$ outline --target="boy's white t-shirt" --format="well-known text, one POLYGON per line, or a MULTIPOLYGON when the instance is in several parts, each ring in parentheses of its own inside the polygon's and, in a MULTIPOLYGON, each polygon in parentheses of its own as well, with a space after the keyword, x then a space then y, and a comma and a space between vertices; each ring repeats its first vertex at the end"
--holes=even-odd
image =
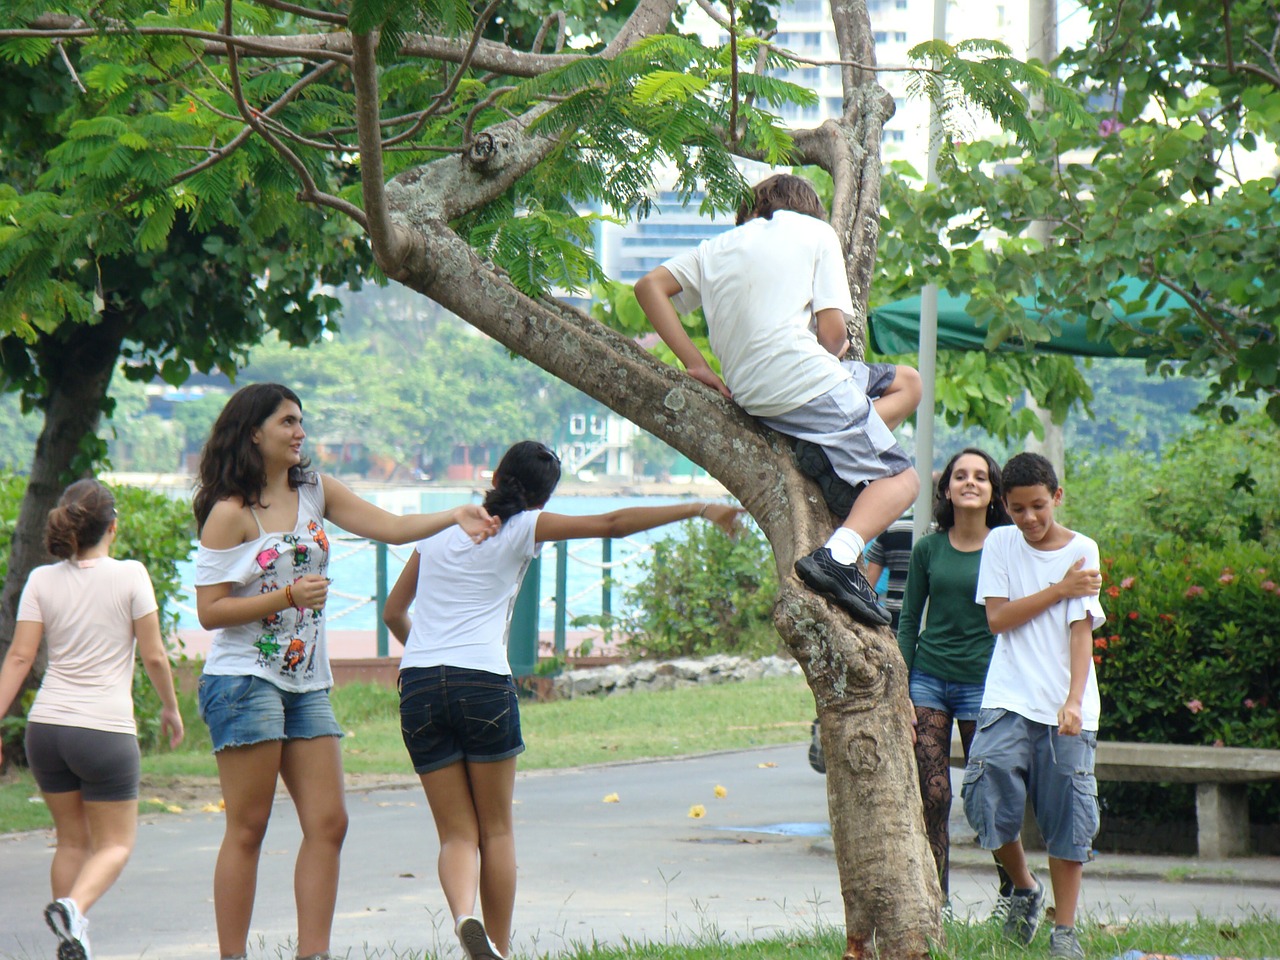
POLYGON ((737 404, 755 417, 785 414, 850 378, 837 359, 819 343, 814 330, 816 312, 836 307, 848 316, 853 310, 842 250, 836 232, 822 220, 789 211, 777 211, 770 220, 755 218, 663 263, 683 289, 672 300, 678 312, 687 314, 701 305, 707 318, 710 346, 721 364, 722 377, 737 404))
MULTIPOLYGON (((1086 598, 1061 601, 1019 627, 998 634, 985 683, 982 708, 1005 708, 1033 721, 1056 726, 1058 711, 1065 702, 1070 686, 1069 640, 1071 623, 1089 618, 1091 631, 1106 620, 1097 594, 1086 598)), ((1099 549, 1093 540, 1077 532, 1065 546, 1049 552, 1032 547, 1014 524, 992 529, 984 543, 975 600, 984 605, 988 596, 1016 600, 1036 593, 1063 579, 1070 568, 1083 556, 1085 569, 1099 569, 1099 549)), ((1100 703, 1094 663, 1090 660, 1082 708, 1083 730, 1098 730, 1100 703)))
POLYGON ((136 733, 132 694, 135 642, 134 621, 158 610, 153 587, 146 568, 137 561, 102 558, 54 563, 33 569, 22 593, 16 620, 40 623, 48 651, 48 667, 28 715, 28 721, 130 734, 136 733))
POLYGON ((506 654, 511 616, 521 581, 533 557, 540 553, 541 545, 535 542, 535 529, 541 510, 526 510, 507 519, 496 535, 477 545, 456 525, 415 544, 420 557, 417 590, 413 607, 410 631, 401 660, 401 668, 444 665, 485 671, 504 676, 511 673, 506 654))

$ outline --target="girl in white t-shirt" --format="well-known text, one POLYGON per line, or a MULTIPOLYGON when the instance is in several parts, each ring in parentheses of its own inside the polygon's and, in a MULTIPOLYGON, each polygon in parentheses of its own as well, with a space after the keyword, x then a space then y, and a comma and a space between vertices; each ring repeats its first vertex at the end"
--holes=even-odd
POLYGON ((421 541, 387 598, 383 616, 392 633, 405 645, 400 676, 402 734, 416 771, 420 776, 439 836, 438 874, 465 953, 472 960, 499 960, 508 953, 517 874, 511 810, 517 757, 523 749, 516 692, 505 653, 513 606, 523 576, 544 542, 585 538, 621 537, 681 520, 703 517, 734 534, 742 508, 695 502, 667 506, 630 508, 592 516, 567 516, 542 511, 560 479, 560 459, 540 442, 522 441, 507 451, 496 470, 483 507, 503 522, 499 533, 478 546, 451 529, 421 541), (474 916, 478 888, 484 923, 474 916))
POLYGON ((27 718, 25 746, 29 765, 55 823, 57 842, 51 869, 52 902, 44 909, 45 920, 59 938, 58 960, 90 959, 87 912, 121 874, 136 838, 139 759, 132 695, 135 644, 162 703, 161 729, 172 747, 181 743, 184 733, 149 573, 140 562, 109 557, 117 529, 114 495, 96 480, 86 479, 70 484, 46 520, 45 549, 61 561, 33 569, 22 593, 12 642, 0 674, 0 716, 6 714, 30 670, 42 639, 47 643, 49 664, 27 718))
POLYGON ((496 530, 498 523, 476 504, 425 515, 395 516, 362 499, 337 480, 307 470, 301 402, 292 390, 277 383, 260 383, 241 388, 226 403, 203 450, 193 507, 199 528, 196 597, 201 626, 217 632, 200 681, 199 706, 213 744, 226 811, 226 827, 214 874, 214 905, 221 957, 242 959, 246 954, 261 846, 272 810, 278 779, 282 779, 297 809, 302 835, 293 884, 298 920, 297 957, 327 960, 338 883, 340 852, 347 826, 338 726, 327 694, 332 683, 324 632, 329 546, 325 520, 359 536, 388 543, 408 543, 459 523, 465 538, 482 540, 496 530))

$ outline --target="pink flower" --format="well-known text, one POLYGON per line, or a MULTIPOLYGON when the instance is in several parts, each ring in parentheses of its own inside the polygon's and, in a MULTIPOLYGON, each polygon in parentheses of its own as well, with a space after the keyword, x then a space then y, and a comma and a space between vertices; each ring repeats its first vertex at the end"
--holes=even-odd
POLYGON ((1260 585, 1263 590, 1269 592, 1273 592, 1277 590, 1277 586, 1275 582, 1270 580, 1265 580, 1260 585))
POLYGON ((1203 703, 1198 699, 1195 699, 1188 701, 1184 704, 1188 710, 1194 714, 1198 713, 1204 709, 1203 703))
POLYGON ((1099 637, 1094 640, 1095 649, 1100 649, 1104 650, 1108 648, 1108 639, 1103 637, 1099 637))
POLYGON ((1120 594, 1120 588, 1115 586, 1107 587, 1106 593, 1109 597, 1113 598, 1118 598, 1120 594))
POLYGON ((1217 739, 1213 742, 1212 746, 1217 747, 1223 747, 1226 745, 1222 739, 1217 739))
POLYGON ((1132 620, 1136 620, 1140 617, 1138 611, 1130 611, 1128 615, 1128 619, 1132 620))
POLYGON ((1095 665, 1100 665, 1102 661, 1102 657, 1099 655, 1093 655, 1093 661, 1095 665))
POLYGON ((1132 588, 1135 582, 1135 577, 1130 576, 1122 579, 1120 586, 1123 589, 1128 589, 1132 588))
POLYGON ((1098 126, 1098 132, 1100 136, 1105 138, 1117 133, 1126 127, 1119 119, 1107 118, 1101 121, 1098 126))
POLYGON ((1254 709, 1257 705, 1255 701, 1250 698, 1245 698, 1242 704, 1248 709, 1254 709))
POLYGON ((1199 596, 1205 593, 1205 588, 1199 585, 1193 585, 1185 591, 1184 596, 1190 598, 1199 596))
POLYGON ((1233 582, 1236 576, 1231 571, 1227 570, 1218 578, 1218 582, 1225 584, 1229 584, 1233 582))

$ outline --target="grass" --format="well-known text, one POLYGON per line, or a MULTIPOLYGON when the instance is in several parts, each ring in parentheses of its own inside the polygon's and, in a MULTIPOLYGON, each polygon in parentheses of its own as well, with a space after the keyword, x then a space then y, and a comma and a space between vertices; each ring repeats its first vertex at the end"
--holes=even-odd
MULTIPOLYGON (((518 763, 522 770, 565 768, 594 763, 668 757, 805 740, 814 700, 802 677, 791 677, 543 703, 523 702, 520 709, 527 750, 518 763)), ((332 691, 335 714, 348 735, 343 740, 344 768, 352 773, 413 776, 400 736, 397 692, 374 684, 351 684, 332 691)), ((216 778, 217 772, 206 727, 196 714, 193 698, 182 697, 186 738, 180 749, 149 751, 142 757, 143 794, 192 778, 216 778)), ((52 823, 43 804, 28 801, 39 793, 28 771, 16 769, 0 780, 0 833, 49 827, 52 823)))
MULTIPOLYGON (((1203 919, 1188 923, 1156 919, 1138 923, 1115 924, 1085 919, 1077 929, 1086 954, 1092 960, 1111 960, 1134 950, 1142 955, 1260 958, 1280 958, 1280 920, 1271 914, 1258 913, 1235 923, 1203 919)), ((655 942, 633 941, 610 945, 574 943, 544 949, 538 946, 515 954, 521 960, 781 960, 832 960, 846 949, 843 929, 815 925, 812 929, 746 942, 731 942, 718 930, 706 930, 688 942, 655 942)), ((1049 939, 1043 929, 1031 947, 1024 947, 1003 939, 997 926, 956 921, 945 924, 945 942, 935 946, 931 953, 932 960, 968 960, 979 957, 994 960, 1047 960, 1049 939)), ((456 947, 438 944, 432 950, 366 945, 348 954, 346 960, 433 960, 451 956, 456 947)), ((290 960, 294 954, 287 943, 273 948, 259 941, 250 951, 251 960, 290 960)))

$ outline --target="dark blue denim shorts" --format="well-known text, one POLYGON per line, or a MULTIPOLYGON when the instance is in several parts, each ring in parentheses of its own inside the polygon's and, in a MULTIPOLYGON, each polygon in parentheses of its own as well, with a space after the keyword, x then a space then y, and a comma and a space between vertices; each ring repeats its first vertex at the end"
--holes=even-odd
POLYGON ((463 760, 470 762, 496 762, 516 756, 525 749, 521 734, 517 691, 512 678, 483 671, 441 665, 401 669, 399 680, 402 736, 416 773, 425 774, 463 760))
POLYGON ((342 730, 335 717, 327 689, 304 692, 285 691, 265 679, 251 675, 206 675, 200 678, 198 689, 199 714, 209 727, 214 754, 227 747, 246 746, 264 742, 314 738, 327 736, 342 737, 342 730))

